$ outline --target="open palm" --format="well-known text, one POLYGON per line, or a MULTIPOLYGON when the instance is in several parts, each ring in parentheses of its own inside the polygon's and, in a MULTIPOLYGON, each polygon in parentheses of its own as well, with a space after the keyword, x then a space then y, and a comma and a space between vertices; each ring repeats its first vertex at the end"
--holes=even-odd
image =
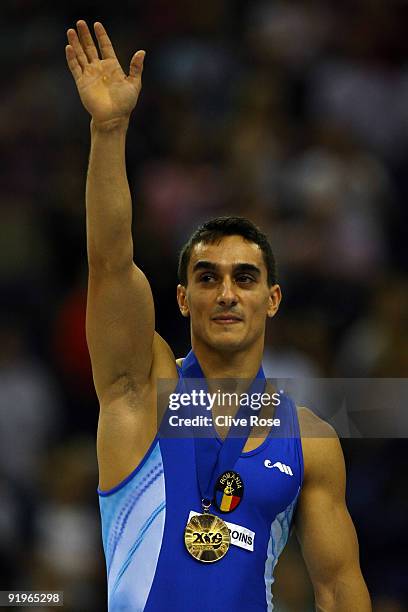
POLYGON ((66 47, 66 54, 68 65, 75 80, 82 103, 91 115, 95 121, 99 123, 122 117, 129 116, 137 101, 141 88, 141 78, 143 66, 144 51, 138 51, 132 58, 130 65, 129 77, 125 75, 117 59, 111 42, 102 24, 97 22, 94 27, 101 57, 100 58, 92 36, 85 21, 81 20, 77 22, 77 31, 69 28, 67 35, 69 43, 66 47))

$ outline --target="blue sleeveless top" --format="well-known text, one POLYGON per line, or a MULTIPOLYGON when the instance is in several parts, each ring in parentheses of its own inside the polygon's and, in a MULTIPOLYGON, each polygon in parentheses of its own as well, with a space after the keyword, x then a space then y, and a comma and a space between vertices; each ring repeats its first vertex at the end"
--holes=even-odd
MULTIPOLYGON (((232 513, 221 514, 211 507, 210 511, 229 523, 232 544, 224 557, 215 563, 202 563, 191 557, 184 544, 184 531, 191 511, 202 512, 196 469, 194 440, 185 438, 164 438, 158 433, 139 465, 125 480, 109 491, 98 490, 102 523, 102 536, 108 575, 108 612, 224 612, 228 609, 249 612, 271 612, 273 608, 271 588, 274 568, 287 541, 303 478, 303 459, 296 405, 286 396, 281 396, 281 403, 276 407, 274 417, 280 419, 280 427, 272 427, 268 436, 258 448, 241 454, 233 468, 244 481, 245 492, 241 503, 232 513)), ((183 376, 178 366, 179 377, 183 376)))

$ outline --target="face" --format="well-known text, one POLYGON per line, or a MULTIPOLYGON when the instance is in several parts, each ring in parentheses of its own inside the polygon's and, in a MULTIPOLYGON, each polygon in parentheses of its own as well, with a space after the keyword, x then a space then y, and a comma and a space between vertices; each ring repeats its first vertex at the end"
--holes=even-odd
POLYGON ((257 244, 247 241, 242 236, 227 236, 212 244, 197 243, 192 251, 187 272, 188 284, 186 288, 180 285, 177 289, 177 297, 181 313, 191 319, 191 331, 193 343, 200 343, 221 351, 232 351, 243 350, 258 342, 263 346, 266 318, 274 316, 278 309, 281 298, 281 293, 278 284, 268 288, 267 271, 262 252, 257 244))

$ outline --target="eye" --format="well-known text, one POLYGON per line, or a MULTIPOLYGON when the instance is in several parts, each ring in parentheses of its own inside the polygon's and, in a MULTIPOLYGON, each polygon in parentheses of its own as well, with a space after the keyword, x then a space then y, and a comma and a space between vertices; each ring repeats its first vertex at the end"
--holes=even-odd
POLYGON ((248 274, 241 274, 236 277, 237 282, 245 284, 248 284, 255 281, 255 279, 251 276, 248 274))
POLYGON ((200 282, 207 283, 212 282, 210 281, 215 280, 215 275, 212 273, 204 273, 199 277, 200 282))

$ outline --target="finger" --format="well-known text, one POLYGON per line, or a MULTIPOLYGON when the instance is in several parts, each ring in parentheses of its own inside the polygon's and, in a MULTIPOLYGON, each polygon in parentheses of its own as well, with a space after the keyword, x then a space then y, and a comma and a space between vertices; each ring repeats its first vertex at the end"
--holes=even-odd
POLYGON ((77 57, 73 48, 71 45, 67 45, 65 48, 66 57, 69 68, 76 82, 82 75, 82 70, 80 65, 77 59, 77 57))
POLYGON ((78 63, 83 70, 88 65, 88 61, 80 42, 77 34, 75 30, 70 28, 67 32, 67 35, 69 44, 73 49, 75 53, 78 63))
POLYGON ((144 60, 146 54, 144 50, 138 50, 133 56, 130 63, 129 78, 136 78, 141 76, 143 70, 143 66, 144 60))
POLYGON ((92 62, 92 60, 99 59, 98 53, 93 39, 86 22, 84 20, 80 20, 77 22, 77 26, 80 42, 89 62, 92 62))
POLYGON ((108 36, 104 27, 99 21, 94 24, 94 28, 102 58, 105 59, 110 58, 117 59, 116 55, 111 42, 108 36))

